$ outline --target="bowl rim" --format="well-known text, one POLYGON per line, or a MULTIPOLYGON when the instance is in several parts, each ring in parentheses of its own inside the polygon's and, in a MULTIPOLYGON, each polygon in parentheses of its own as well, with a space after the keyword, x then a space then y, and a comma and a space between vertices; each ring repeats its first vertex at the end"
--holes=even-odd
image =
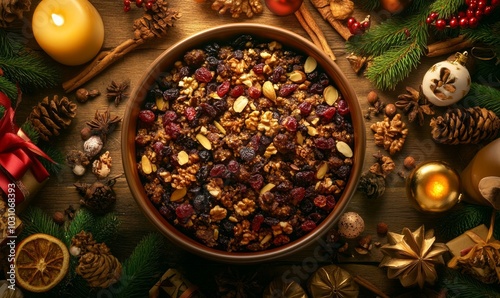
POLYGON ((264 262, 288 256, 310 245, 325 234, 345 210, 356 190, 363 166, 366 141, 364 120, 355 91, 336 63, 308 40, 297 34, 281 27, 262 24, 246 23, 236 23, 217 26, 198 32, 179 41, 165 50, 149 65, 133 90, 127 103, 122 125, 121 140, 122 162, 125 175, 131 194, 143 213, 158 230, 170 241, 180 247, 199 256, 226 263, 234 263, 243 264, 264 262), (220 39, 237 36, 247 34, 271 41, 275 40, 285 46, 290 47, 315 58, 335 84, 340 93, 348 100, 354 132, 354 149, 353 164, 348 182, 337 205, 314 230, 303 236, 285 245, 276 248, 255 252, 228 252, 208 247, 183 233, 161 216, 156 208, 147 197, 138 175, 137 167, 135 141, 137 116, 149 88, 163 71, 171 67, 188 50, 215 39, 220 39))

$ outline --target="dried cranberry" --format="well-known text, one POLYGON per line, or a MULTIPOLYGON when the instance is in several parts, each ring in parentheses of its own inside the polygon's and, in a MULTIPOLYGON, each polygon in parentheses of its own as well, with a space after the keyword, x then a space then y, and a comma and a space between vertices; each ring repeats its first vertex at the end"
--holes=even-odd
POLYGON ((165 146, 161 141, 156 141, 158 142, 153 143, 152 148, 157 155, 161 155, 162 152, 165 146))
POLYGON ((319 208, 322 208, 326 206, 326 201, 327 201, 325 196, 321 195, 320 195, 315 198, 314 199, 314 205, 319 208))
POLYGON ((249 147, 244 147, 239 150, 239 152, 240 156, 243 161, 248 162, 254 159, 256 154, 255 150, 249 147))
POLYGON ((207 103, 202 103, 199 105, 202 110, 204 113, 205 114, 211 118, 212 118, 216 117, 218 113, 216 109, 211 105, 207 103))
POLYGON ((198 82, 207 83, 211 81, 213 77, 212 73, 207 68, 203 67, 196 69, 195 74, 195 78, 198 82))
POLYGON ((318 105, 316 108, 316 114, 320 117, 325 121, 330 121, 334 116, 336 112, 336 111, 335 107, 328 106, 324 105, 318 105))
POLYGON ((177 115, 176 112, 172 111, 168 111, 163 115, 162 120, 164 125, 167 125, 165 124, 173 122, 177 119, 177 115))
POLYGON ((248 96, 253 99, 259 99, 262 93, 261 89, 254 86, 252 86, 248 88, 247 93, 248 91, 248 96))
POLYGON ((187 107, 184 112, 185 116, 188 121, 191 121, 195 119, 196 117, 197 112, 195 108, 193 107, 187 107))
POLYGON ((253 217, 251 225, 252 231, 257 232, 260 230, 261 225, 264 221, 264 216, 262 214, 258 214, 253 217))
POLYGON ((301 187, 295 187, 297 188, 293 188, 290 193, 292 200, 292 201, 295 205, 302 201, 304 199, 306 191, 305 192, 305 188, 301 187))
POLYGON ((309 92, 313 93, 314 94, 322 94, 324 89, 324 87, 319 83, 312 83, 309 88, 309 92))
POLYGON ((248 182, 253 189, 257 191, 258 191, 262 188, 264 180, 262 175, 260 174, 254 174, 252 175, 251 175, 248 181, 248 182))
POLYGON ((310 220, 305 220, 301 225, 301 230, 305 232, 309 232, 316 228, 316 223, 314 221, 310 220))
POLYGON ((298 109, 300 110, 301 115, 305 116, 310 114, 312 110, 312 104, 306 101, 304 101, 298 105, 298 109))
POLYGON ((211 177, 226 178, 228 174, 228 170, 226 166, 223 164, 215 164, 210 171, 210 175, 211 177))
POLYGON ((296 84, 283 84, 279 90, 278 93, 278 95, 282 97, 286 97, 292 94, 298 87, 298 85, 296 84))
POLYGON ((146 125, 151 125, 155 122, 156 118, 155 113, 150 110, 141 110, 139 113, 138 117, 141 122, 146 125))
POLYGON ((184 220, 187 219, 193 215, 194 211, 193 206, 189 204, 181 204, 176 208, 175 212, 177 216, 180 220, 184 220))
POLYGON ((265 65, 264 63, 260 63, 255 65, 254 65, 252 69, 255 74, 259 75, 263 74, 264 65, 265 65))
POLYGON ((220 97, 224 97, 228 92, 230 88, 230 82, 228 81, 224 81, 224 82, 220 84, 217 88, 217 95, 220 97))
POLYGON ((296 132, 298 123, 295 117, 291 116, 287 116, 282 122, 282 124, 285 128, 286 129, 291 132, 296 132))
POLYGON ((326 196, 326 204, 323 208, 324 210, 329 211, 333 210, 336 204, 336 201, 334 196, 330 195, 328 196, 326 196))
POLYGON ((234 98, 236 98, 244 94, 244 89, 243 85, 236 85, 229 91, 229 95, 234 98))
POLYGON ((236 174, 238 173, 240 168, 240 164, 235 160, 231 160, 230 162, 229 160, 227 167, 228 171, 234 174, 236 174))
POLYGON ((347 101, 344 99, 340 99, 337 103, 337 109, 339 114, 343 116, 349 114, 349 109, 347 101))
POLYGON ((331 149, 335 147, 335 142, 333 138, 327 138, 322 137, 314 139, 314 143, 315 147, 325 150, 327 149, 331 149))
POLYGON ((255 151, 257 151, 259 148, 261 141, 260 143, 261 138, 260 135, 256 134, 250 138, 249 144, 248 142, 247 146, 251 148, 255 151))
POLYGON ((165 133, 173 139, 176 139, 180 134, 180 127, 178 124, 171 122, 170 122, 165 125, 164 126, 165 133))

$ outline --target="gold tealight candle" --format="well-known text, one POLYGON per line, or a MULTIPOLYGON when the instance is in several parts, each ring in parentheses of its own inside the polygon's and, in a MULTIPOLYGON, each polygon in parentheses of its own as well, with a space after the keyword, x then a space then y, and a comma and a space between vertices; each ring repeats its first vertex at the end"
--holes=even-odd
POLYGON ((407 178, 406 185, 407 196, 411 204, 418 210, 425 212, 442 212, 450 209, 459 201, 461 196, 460 191, 460 178, 458 172, 445 163, 437 161, 430 161, 421 164, 416 167, 407 178))

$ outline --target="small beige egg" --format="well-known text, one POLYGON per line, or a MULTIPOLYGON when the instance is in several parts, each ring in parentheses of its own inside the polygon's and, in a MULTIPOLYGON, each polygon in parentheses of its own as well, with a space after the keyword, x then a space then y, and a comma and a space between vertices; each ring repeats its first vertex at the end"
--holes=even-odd
POLYGON ((338 230, 341 236, 351 239, 358 237, 364 230, 365 226, 364 221, 360 215, 354 212, 346 212, 340 217, 338 225, 338 230))

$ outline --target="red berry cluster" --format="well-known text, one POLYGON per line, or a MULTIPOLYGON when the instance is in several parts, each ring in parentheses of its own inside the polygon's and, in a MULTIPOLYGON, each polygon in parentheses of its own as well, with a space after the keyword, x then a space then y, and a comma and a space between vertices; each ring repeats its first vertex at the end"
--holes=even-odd
MULTIPOLYGON (((145 0, 147 1, 141 0, 135 0, 135 2, 136 6, 140 8, 141 7, 144 5, 147 10, 151 10, 155 1, 156 0, 145 0)), ((127 12, 131 10, 131 0, 125 0, 123 1, 124 5, 124 11, 127 12)))
POLYGON ((370 16, 368 15, 362 22, 358 22, 354 17, 350 17, 347 21, 347 26, 351 33, 352 34, 356 35, 364 33, 365 31, 369 29, 370 25, 370 16))
POLYGON ((458 27, 463 28, 476 28, 481 18, 484 16, 490 15, 494 9, 496 9, 500 4, 500 0, 464 0, 468 8, 464 11, 459 11, 457 15, 452 15, 449 19, 439 18, 439 14, 436 12, 431 12, 425 21, 430 25, 434 24, 438 30, 442 30, 448 27, 453 29, 458 27))

